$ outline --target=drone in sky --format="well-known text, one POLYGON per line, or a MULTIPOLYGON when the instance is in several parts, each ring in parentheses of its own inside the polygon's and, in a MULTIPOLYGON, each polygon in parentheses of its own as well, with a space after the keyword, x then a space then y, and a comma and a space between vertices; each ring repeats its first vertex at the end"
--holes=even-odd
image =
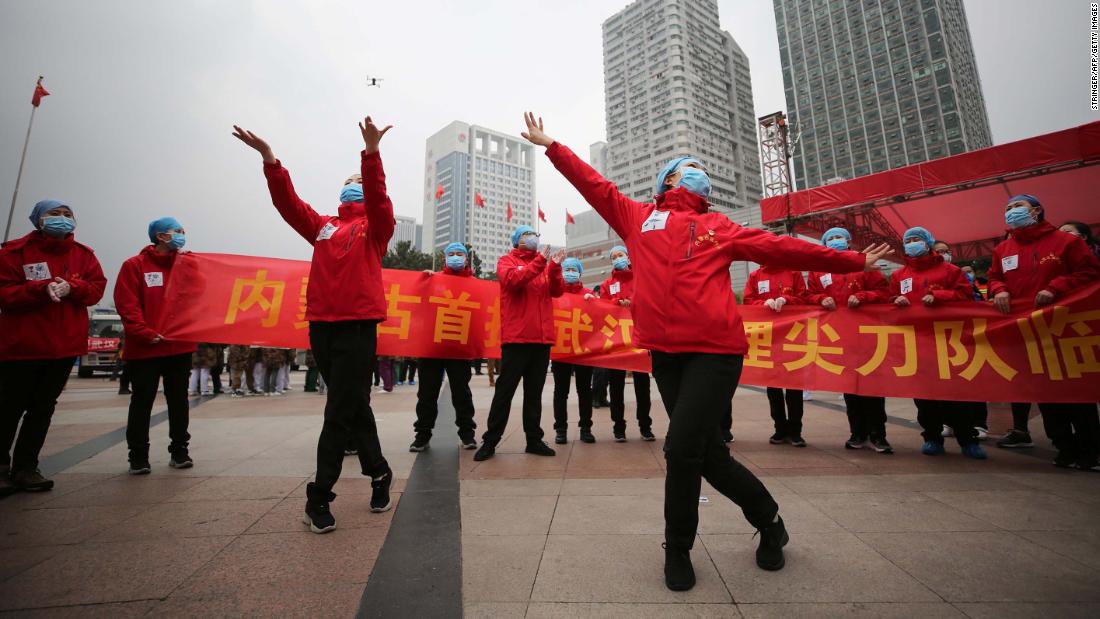
POLYGON ((371 77, 367 76, 367 87, 380 87, 383 80, 382 78, 375 77, 371 77))

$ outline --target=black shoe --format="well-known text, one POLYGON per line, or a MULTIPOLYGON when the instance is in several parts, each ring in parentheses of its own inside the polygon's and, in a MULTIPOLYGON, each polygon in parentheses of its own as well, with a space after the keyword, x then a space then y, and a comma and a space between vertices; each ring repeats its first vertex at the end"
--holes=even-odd
POLYGON ((795 435, 787 438, 788 442, 793 446, 798 447, 805 447, 808 445, 803 438, 799 435, 795 435))
POLYGON ((465 450, 472 450, 477 449, 478 445, 475 439, 471 437, 464 438, 460 437, 460 447, 465 450))
POLYGON ((187 450, 180 450, 171 456, 169 463, 169 467, 177 469, 185 469, 192 468, 194 463, 190 457, 187 450))
POLYGON ((894 453, 891 444, 883 437, 872 437, 870 442, 872 447, 877 453, 890 454, 894 453))
POLYGON ((477 451, 473 457, 474 461, 484 461, 492 458, 495 454, 495 446, 483 441, 482 446, 477 451))
POLYGON ((865 438, 852 434, 848 441, 845 443, 844 447, 847 449, 861 449, 865 446, 866 440, 865 438))
POLYGON ((1002 448, 1026 448, 1035 447, 1029 432, 1021 432, 1016 430, 1012 430, 1005 436, 996 442, 996 446, 1002 448))
POLYGON ((785 436, 782 432, 776 431, 769 439, 769 444, 782 444, 785 440, 785 436))
POLYGON ((647 442, 651 442, 655 441, 655 437, 651 430, 647 428, 648 429, 641 429, 640 434, 642 439, 647 442))
POLYGON ((532 443, 528 443, 525 450, 525 453, 542 456, 555 456, 556 452, 542 441, 532 443))
POLYGON ((353 447, 349 447, 344 449, 344 455, 347 456, 356 456, 358 453, 358 449, 353 447))
POLYGON ((663 542, 662 546, 665 550, 665 566, 664 566, 666 585, 671 591, 687 591, 694 587, 696 580, 690 557, 690 550, 679 548, 663 542))
POLYGON ((16 492, 18 489, 12 482, 10 475, 10 467, 6 465, 0 468, 0 498, 10 495, 16 492))
POLYGON ((731 432, 725 431, 727 432, 723 432, 723 443, 729 444, 734 442, 734 437, 731 432))
POLYGON ((148 459, 144 459, 136 461, 132 460, 130 462, 128 473, 131 475, 148 475, 151 471, 151 466, 148 459))
POLYGON ((592 407, 595 409, 598 409, 602 407, 602 404, 597 400, 598 401, 593 401, 592 407))
POLYGON ((409 451, 416 453, 426 451, 429 447, 430 437, 416 436, 414 440, 409 447, 409 451))
POLYGON ((1062 453, 1058 453, 1053 461, 1054 466, 1061 468, 1073 468, 1076 463, 1075 458, 1067 456, 1062 453))
POLYGON ((389 493, 393 478, 392 470, 387 466, 386 472, 378 478, 372 478, 371 484, 372 488, 372 494, 370 502, 370 510, 374 513, 379 513, 387 511, 392 507, 392 504, 389 493))
POLYGON ((564 430, 557 430, 555 438, 555 444, 567 444, 568 441, 567 436, 567 432, 564 430))
POLYGON ((614 431, 614 441, 619 443, 626 442, 627 440, 625 435, 625 431, 614 431))
POLYGON ((42 476, 37 468, 12 472, 10 482, 19 490, 30 492, 47 491, 51 490, 54 486, 54 482, 42 476))
POLYGON ((335 519, 331 513, 329 503, 336 498, 332 491, 325 493, 316 488, 314 482, 308 482, 307 487, 307 499, 303 523, 309 525, 312 532, 319 534, 326 533, 335 529, 336 525, 335 519))
POLYGON ((120 389, 118 392, 119 395, 131 395, 132 392, 128 389, 120 389))
POLYGON ((596 442, 596 440, 590 429, 581 429, 580 434, 580 439, 582 442, 591 444, 596 442))
POLYGON ((790 541, 781 516, 778 521, 758 530, 761 538, 756 554, 757 565, 764 570, 775 571, 782 569, 785 564, 785 560, 782 549, 790 541))

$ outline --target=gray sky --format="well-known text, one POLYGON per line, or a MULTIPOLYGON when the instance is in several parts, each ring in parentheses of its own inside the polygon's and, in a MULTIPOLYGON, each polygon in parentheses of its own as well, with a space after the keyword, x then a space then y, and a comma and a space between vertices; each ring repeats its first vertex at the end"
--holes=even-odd
MULTIPOLYGON (((0 1, 0 201, 5 219, 14 185, 36 75, 43 74, 51 94, 38 111, 13 226, 13 237, 31 230, 26 216, 35 201, 49 197, 69 201, 78 216, 77 238, 93 247, 112 281, 122 261, 145 245, 147 222, 162 215, 176 215, 188 229, 188 249, 308 260, 311 248, 286 226, 271 207, 258 156, 230 136, 235 122, 266 138, 291 172, 300 195, 321 212, 335 212, 341 181, 357 167, 361 140, 355 123, 366 114, 396 127, 383 140, 382 151, 396 213, 421 218, 425 139, 450 121, 461 120, 516 134, 522 130, 522 110, 532 109, 546 118, 547 132, 586 157, 589 143, 604 139, 601 22, 628 4, 625 0, 531 0, 409 1, 399 3, 206 0, 0 1), (383 88, 366 88, 366 75, 383 77, 383 88)), ((965 0, 995 144, 1097 120, 1088 107, 1088 1, 965 0)), ((771 0, 719 0, 721 22, 750 57, 757 116, 785 108, 771 0)), ((579 212, 588 208, 542 157, 537 172, 537 196, 550 219, 542 231, 551 243, 564 244, 564 211, 579 212)))

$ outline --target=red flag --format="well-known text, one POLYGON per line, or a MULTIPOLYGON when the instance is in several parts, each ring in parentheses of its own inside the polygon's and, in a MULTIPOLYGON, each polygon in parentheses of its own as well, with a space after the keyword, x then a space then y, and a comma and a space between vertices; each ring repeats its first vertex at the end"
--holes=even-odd
POLYGON ((483 198, 479 192, 475 191, 475 204, 480 207, 485 208, 485 202, 483 198))
POLYGON ((508 222, 510 222, 513 216, 512 206, 511 206, 510 202, 507 203, 506 220, 508 222))
POLYGON ((575 224, 575 220, 573 216, 567 211, 566 212, 566 223, 569 224, 575 224))
POLYGON ((439 200, 444 194, 445 190, 443 185, 439 184, 436 190, 435 195, 436 200, 439 200))
POLYGON ((545 214, 542 210, 540 205, 539 204, 538 211, 538 216, 539 220, 543 222, 547 222, 547 220, 545 214))
POLYGON ((50 94, 41 84, 43 78, 39 76, 32 99, 32 106, 39 107, 42 98, 50 94))

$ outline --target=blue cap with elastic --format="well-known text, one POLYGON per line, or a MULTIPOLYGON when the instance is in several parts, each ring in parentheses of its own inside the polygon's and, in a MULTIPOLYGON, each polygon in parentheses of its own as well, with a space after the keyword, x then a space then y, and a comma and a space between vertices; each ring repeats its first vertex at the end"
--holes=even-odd
POLYGON ((151 243, 157 244, 156 236, 159 234, 184 227, 174 217, 163 217, 150 223, 148 229, 148 235, 151 243))

